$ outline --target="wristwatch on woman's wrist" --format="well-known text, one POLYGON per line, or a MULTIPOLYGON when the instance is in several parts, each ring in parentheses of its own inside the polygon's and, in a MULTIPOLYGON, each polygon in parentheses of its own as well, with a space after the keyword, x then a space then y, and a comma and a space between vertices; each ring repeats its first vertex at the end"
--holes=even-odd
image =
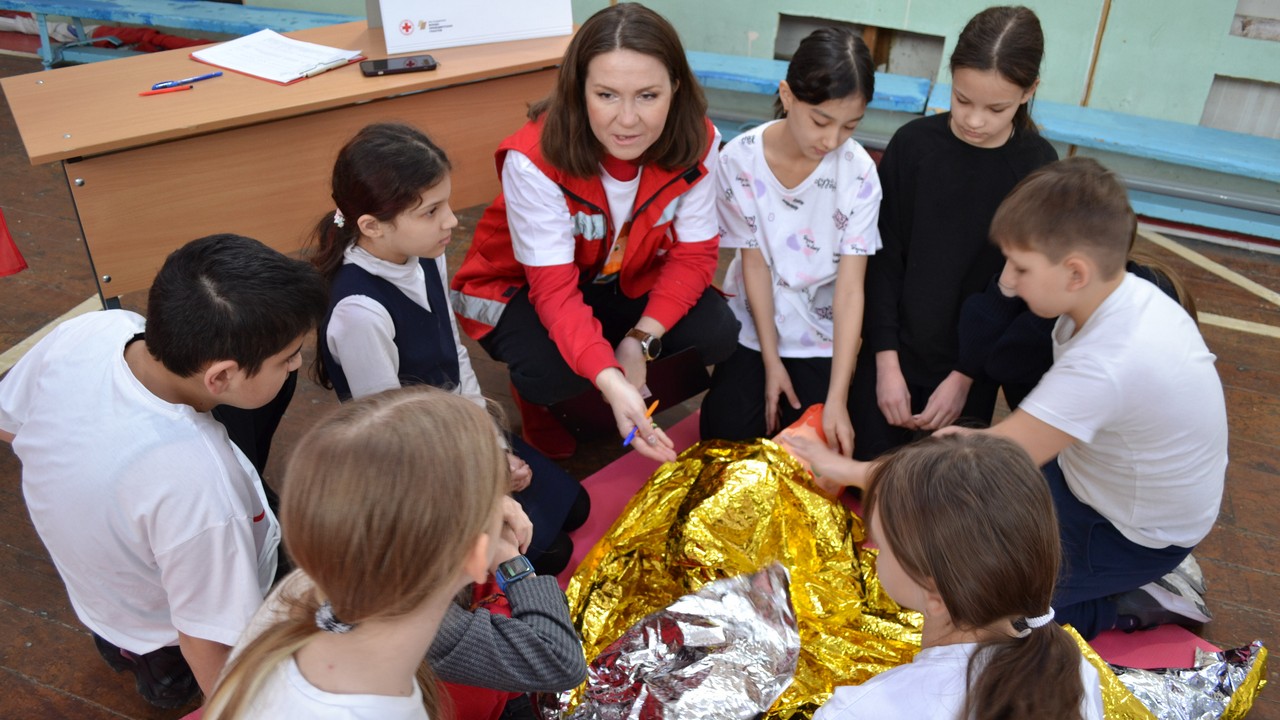
POLYGON ((662 353, 662 342, 660 338, 637 328, 632 328, 627 332, 625 337, 637 339, 640 342, 642 353, 646 361, 652 361, 662 353))
POLYGON ((498 565, 495 578, 500 590, 504 592, 509 585, 529 576, 534 575, 535 571, 530 561, 523 555, 519 555, 498 565))

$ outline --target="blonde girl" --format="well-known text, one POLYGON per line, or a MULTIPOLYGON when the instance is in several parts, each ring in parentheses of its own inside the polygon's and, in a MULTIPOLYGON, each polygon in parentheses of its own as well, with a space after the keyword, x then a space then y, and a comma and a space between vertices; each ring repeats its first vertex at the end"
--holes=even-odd
POLYGON ((420 386, 389 391, 344 404, 308 432, 293 453, 286 472, 282 506, 283 539, 298 568, 267 598, 208 702, 205 718, 426 718, 435 708, 435 686, 423 659, 452 598, 465 584, 485 581, 502 524, 501 499, 509 484, 509 469, 489 414, 465 398, 428 387, 420 386), (452 438, 451 442, 427 443, 422 438, 452 438))

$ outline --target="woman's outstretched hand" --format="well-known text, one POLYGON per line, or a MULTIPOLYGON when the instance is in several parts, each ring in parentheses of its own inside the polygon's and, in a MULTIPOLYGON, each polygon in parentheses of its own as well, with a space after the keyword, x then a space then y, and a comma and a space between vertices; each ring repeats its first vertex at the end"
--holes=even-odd
POLYGON ((617 368, 608 368, 597 375, 596 384, 613 411, 620 437, 625 439, 634 428, 638 430, 630 446, 644 456, 659 462, 670 462, 676 459, 673 442, 646 414, 646 406, 639 392, 617 368))

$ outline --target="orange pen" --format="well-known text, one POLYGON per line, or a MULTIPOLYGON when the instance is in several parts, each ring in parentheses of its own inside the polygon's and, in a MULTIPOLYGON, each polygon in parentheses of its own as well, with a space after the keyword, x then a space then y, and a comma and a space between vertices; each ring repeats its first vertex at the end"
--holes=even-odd
MULTIPOLYGON (((624 448, 625 447, 629 446, 633 441, 639 429, 638 425, 630 431, 623 443, 624 448)), ((654 401, 648 408, 645 414, 645 418, 650 418, 655 410, 659 403, 658 399, 654 401)))
POLYGON ((139 96, 148 96, 161 94, 188 90, 192 90, 195 86, 191 85, 183 85, 181 86, 177 86, 145 91, 139 93, 139 96))

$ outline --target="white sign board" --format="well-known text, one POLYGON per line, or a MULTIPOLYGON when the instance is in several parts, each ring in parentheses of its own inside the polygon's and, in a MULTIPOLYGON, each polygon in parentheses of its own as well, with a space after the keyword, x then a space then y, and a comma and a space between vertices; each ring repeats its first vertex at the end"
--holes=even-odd
POLYGON ((381 18, 388 54, 395 54, 467 45, 572 34, 571 0, 379 0, 381 18))

